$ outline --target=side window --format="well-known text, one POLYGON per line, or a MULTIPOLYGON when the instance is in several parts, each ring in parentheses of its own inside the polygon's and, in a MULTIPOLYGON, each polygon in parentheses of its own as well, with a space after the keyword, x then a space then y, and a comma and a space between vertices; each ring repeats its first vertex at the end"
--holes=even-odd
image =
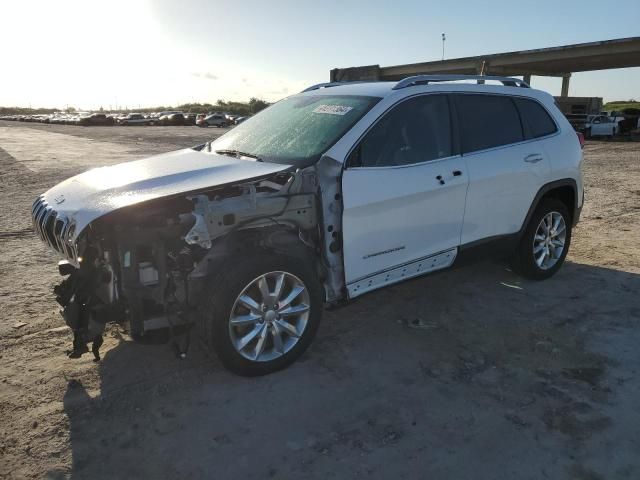
POLYGON ((511 98, 506 96, 465 94, 455 96, 463 151, 466 153, 523 141, 524 137, 518 112, 511 98))
POLYGON ((404 101, 385 114, 371 129, 364 138, 349 160, 349 166, 374 167, 397 166, 414 164, 445 157, 452 156, 452 140, 450 114, 447 98, 443 95, 424 95, 404 101))
POLYGON ((519 110, 527 138, 539 138, 553 133, 557 131, 557 127, 552 119, 545 109, 541 105, 535 101, 521 98, 515 98, 514 100, 519 110))

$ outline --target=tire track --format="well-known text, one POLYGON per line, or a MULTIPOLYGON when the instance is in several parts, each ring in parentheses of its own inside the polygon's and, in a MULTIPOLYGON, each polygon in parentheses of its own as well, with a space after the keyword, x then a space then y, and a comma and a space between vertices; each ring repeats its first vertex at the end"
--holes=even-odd
POLYGON ((35 236, 35 232, 30 228, 24 228, 24 229, 13 231, 4 232, 0 231, 0 240, 7 239, 13 239, 20 238, 31 237, 35 236))
POLYGON ((14 157, 1 147, 0 148, 0 185, 13 184, 23 184, 23 179, 28 179, 33 177, 33 171, 20 162, 14 157))

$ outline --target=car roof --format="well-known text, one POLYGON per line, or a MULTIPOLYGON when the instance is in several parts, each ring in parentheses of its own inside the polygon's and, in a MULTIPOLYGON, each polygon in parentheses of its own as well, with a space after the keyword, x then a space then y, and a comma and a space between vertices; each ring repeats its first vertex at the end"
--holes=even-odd
MULTIPOLYGON (((400 96, 409 95, 418 92, 423 93, 432 92, 467 92, 510 95, 536 98, 543 101, 553 101, 553 97, 546 92, 525 86, 512 86, 500 84, 498 85, 489 83, 477 84, 478 77, 472 76, 467 77, 461 76, 458 80, 433 81, 433 83, 402 86, 397 88, 401 84, 407 81, 382 81, 331 83, 310 87, 299 94, 312 96, 317 95, 344 95, 371 96, 383 98, 396 93, 400 96)), ((487 79, 494 79, 502 77, 487 77, 487 79)))

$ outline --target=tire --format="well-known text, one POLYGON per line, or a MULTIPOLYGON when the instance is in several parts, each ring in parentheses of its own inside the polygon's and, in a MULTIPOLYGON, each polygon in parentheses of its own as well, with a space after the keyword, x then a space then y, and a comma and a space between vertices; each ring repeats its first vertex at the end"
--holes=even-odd
POLYGON ((591 137, 591 129, 589 128, 587 129, 585 129, 585 134, 584 132, 585 139, 590 139, 591 137))
POLYGON ((320 323, 323 305, 322 288, 313 267, 301 259, 265 251, 259 251, 257 256, 237 256, 217 270, 221 273, 212 277, 202 296, 200 318, 200 326, 205 338, 225 367, 232 372, 242 376, 258 376, 272 373, 287 367, 300 357, 312 342, 320 323), (283 279, 280 300, 273 305, 273 296, 268 296, 266 303, 258 286, 261 278, 266 278, 266 287, 271 295, 276 291, 280 274, 283 279), (253 309, 248 309, 240 299, 240 295, 254 299, 253 309), (284 303, 300 286, 304 288, 291 302, 284 303), (232 317, 236 318, 236 325, 231 324, 232 317), (268 304, 265 310, 260 307, 268 304), (281 340, 277 343, 276 336, 281 340))
POLYGON ((554 275, 563 264, 570 246, 572 229, 572 223, 568 208, 562 201, 552 198, 542 200, 536 209, 529 222, 522 237, 512 260, 512 268, 523 276, 535 280, 544 280, 554 275), (548 224, 551 217, 552 228, 549 235, 544 233, 545 228, 548 224), (540 263, 540 258, 544 256, 546 250, 548 256, 540 263), (559 244, 562 243, 562 249, 558 252, 559 244), (556 220, 559 224, 556 232, 556 220), (545 226, 541 225, 545 218, 545 226), (540 237, 546 237, 543 241, 540 237))

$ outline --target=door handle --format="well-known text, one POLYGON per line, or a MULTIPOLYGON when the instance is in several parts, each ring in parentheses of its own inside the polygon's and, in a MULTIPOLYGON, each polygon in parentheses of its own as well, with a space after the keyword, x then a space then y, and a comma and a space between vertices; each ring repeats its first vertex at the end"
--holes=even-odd
POLYGON ((455 170, 452 172, 453 176, 460 176, 462 175, 462 171, 458 170, 455 170))
POLYGON ((543 158, 540 154, 530 154, 524 158, 524 161, 528 163, 536 163, 544 159, 543 158))

